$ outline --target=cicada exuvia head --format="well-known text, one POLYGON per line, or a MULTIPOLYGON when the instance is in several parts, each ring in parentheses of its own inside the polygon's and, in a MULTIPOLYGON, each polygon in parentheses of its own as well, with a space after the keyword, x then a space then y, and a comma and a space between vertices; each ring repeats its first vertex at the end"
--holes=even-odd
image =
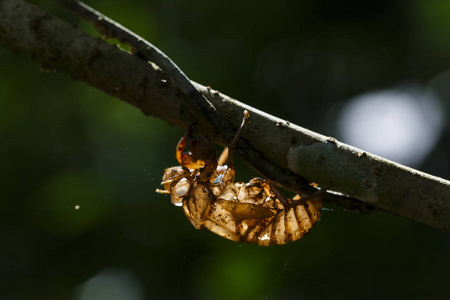
POLYGON ((192 186, 192 181, 193 171, 188 169, 177 166, 175 167, 167 168, 164 173, 161 184, 166 190, 157 190, 161 193, 170 193, 171 197, 171 202, 176 206, 181 206, 183 197, 185 197, 189 192, 192 186))

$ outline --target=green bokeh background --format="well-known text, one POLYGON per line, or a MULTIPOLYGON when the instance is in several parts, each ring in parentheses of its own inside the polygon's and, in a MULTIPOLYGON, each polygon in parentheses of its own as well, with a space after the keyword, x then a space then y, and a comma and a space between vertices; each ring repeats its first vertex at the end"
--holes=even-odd
MULTIPOLYGON (((205 230, 194 230, 180 209, 172 205, 167 196, 156 193, 164 168, 175 165, 174 149, 183 131, 155 118, 144 116, 139 110, 82 83, 72 81, 66 74, 40 72, 40 64, 28 57, 0 48, 0 299, 82 299, 81 290, 89 279, 107 269, 130 273, 142 292, 140 299, 389 299, 447 299, 450 295, 450 236, 428 226, 382 212, 360 215, 327 204, 320 222, 309 236, 289 245, 264 248, 227 241, 205 230)), ((450 1, 323 1, 255 0, 239 1, 180 1, 97 0, 87 3, 154 43, 175 61, 190 78, 267 112, 323 134, 336 136, 334 113, 347 100, 361 93, 408 83, 426 86, 431 79, 446 71, 450 64, 450 1)), ((449 179, 450 136, 445 128, 444 133, 432 153, 417 168, 449 179)), ((38 5, 88 31, 93 29, 51 1, 33 1, 38 5)), ((247 180, 256 174, 240 161, 237 168, 240 179, 247 180)), ((92 295, 90 299, 114 299, 92 295)))

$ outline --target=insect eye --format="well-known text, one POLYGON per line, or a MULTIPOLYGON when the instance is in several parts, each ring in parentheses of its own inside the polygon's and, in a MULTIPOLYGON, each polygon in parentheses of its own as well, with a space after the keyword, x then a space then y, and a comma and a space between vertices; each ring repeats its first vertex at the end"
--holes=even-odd
POLYGON ((190 183, 186 178, 182 178, 175 186, 174 189, 175 193, 178 197, 182 197, 186 195, 188 192, 190 188, 190 183))

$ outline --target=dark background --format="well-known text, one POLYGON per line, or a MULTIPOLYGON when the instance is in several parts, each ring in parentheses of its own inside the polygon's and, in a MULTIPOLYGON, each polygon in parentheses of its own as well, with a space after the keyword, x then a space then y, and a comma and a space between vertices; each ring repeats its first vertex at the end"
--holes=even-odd
MULTIPOLYGON (((346 299, 447 299, 450 294, 450 236, 437 229, 380 211, 365 215, 348 212, 326 203, 320 222, 307 237, 288 245, 263 248, 253 245, 233 243, 204 230, 194 230, 180 209, 171 204, 168 196, 156 193, 164 169, 175 164, 175 146, 183 131, 155 118, 146 117, 137 109, 79 82, 74 82, 65 74, 40 72, 39 62, 0 48, 0 299, 281 299, 329 299, 338 297, 346 299)), ((425 89, 438 79, 440 88, 434 91, 439 97, 442 117, 438 137, 426 155, 410 166, 449 179, 450 138, 445 117, 448 105, 450 49, 450 1, 271 1, 267 0, 227 1, 88 1, 87 3, 155 44, 174 60, 189 77, 250 105, 314 131, 341 138, 337 125, 340 111, 351 99, 365 93, 396 88, 405 85, 425 89)), ((51 1, 34 2, 40 6, 90 32, 91 28, 51 1)), ((248 180, 256 174, 240 161, 236 169, 241 180, 248 180)))

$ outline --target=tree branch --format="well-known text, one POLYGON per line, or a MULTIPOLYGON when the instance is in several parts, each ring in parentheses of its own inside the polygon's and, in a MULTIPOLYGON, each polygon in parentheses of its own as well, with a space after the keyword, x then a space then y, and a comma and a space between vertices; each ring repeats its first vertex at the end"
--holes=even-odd
POLYGON ((190 111, 198 120, 202 120, 205 125, 210 127, 207 131, 214 132, 219 131, 229 142, 234 134, 228 124, 218 116, 214 106, 205 98, 176 64, 160 50, 152 44, 111 19, 85 4, 79 1, 73 0, 56 0, 79 15, 86 20, 93 24, 97 31, 103 35, 106 39, 111 38, 116 39, 122 43, 130 46, 133 54, 147 61, 151 61, 161 68, 165 74, 169 76, 177 87, 185 96, 187 104, 191 106, 190 111))
MULTIPOLYGON (((445 230, 450 228, 450 182, 400 165, 310 131, 255 109, 208 88, 195 83, 195 87, 215 108, 215 112, 206 111, 206 120, 201 116, 197 128, 213 137, 216 142, 225 145, 230 140, 224 128, 218 128, 209 120, 211 115, 227 122, 232 131, 239 127, 244 108, 250 112, 250 124, 244 130, 236 151, 258 172, 288 189, 302 194, 309 193, 308 181, 317 182, 321 187, 332 185, 332 189, 361 201, 329 193, 325 199, 351 205, 365 203, 415 220, 445 230)), ((21 0, 0 0, 0 45, 15 51, 28 54, 42 62, 44 68, 68 73, 76 80, 80 80, 139 108, 145 113, 165 120, 173 125, 185 128, 196 120, 204 113, 191 98, 193 94, 180 87, 179 79, 162 71, 169 70, 154 59, 152 64, 134 54, 130 54, 76 29, 72 26, 21 0)))

